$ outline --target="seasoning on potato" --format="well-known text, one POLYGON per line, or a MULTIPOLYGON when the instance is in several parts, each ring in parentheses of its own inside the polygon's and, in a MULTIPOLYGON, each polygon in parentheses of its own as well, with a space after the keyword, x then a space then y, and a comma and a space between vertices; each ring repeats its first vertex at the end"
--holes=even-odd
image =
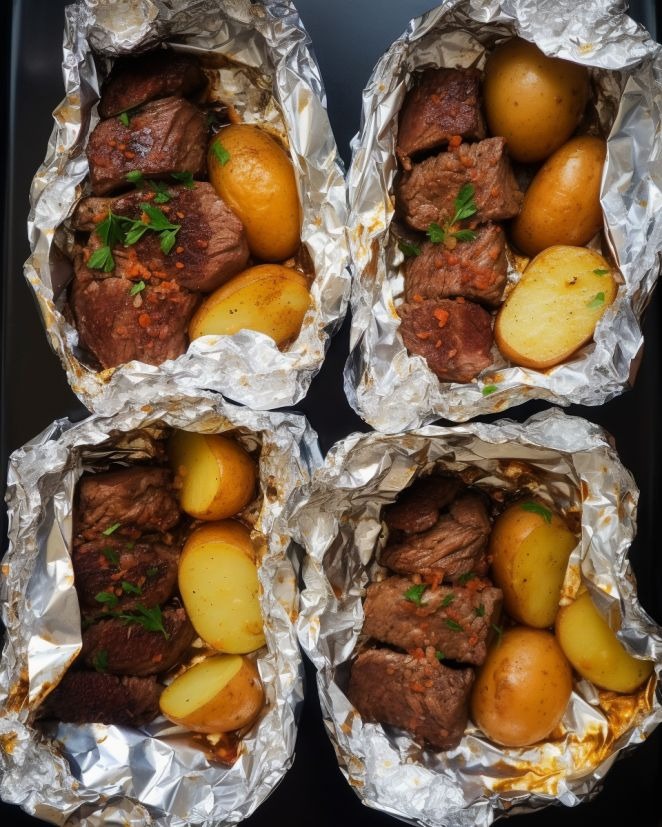
POLYGON ((548 57, 534 44, 515 38, 497 46, 487 60, 483 88, 486 116, 491 135, 505 136, 510 157, 521 162, 530 163, 545 159, 570 137, 580 122, 590 94, 588 73, 585 67, 559 58, 548 57))
POLYGON ((572 692, 572 673, 571 668, 553 634, 549 632, 525 627, 515 627, 505 631, 500 639, 492 646, 475 682, 471 700, 471 714, 474 721, 492 741, 502 745, 516 747, 527 746, 547 738, 561 721, 572 692))
POLYGON ((243 329, 255 330, 271 337, 281 347, 296 339, 310 304, 308 280, 296 270, 276 264, 265 264, 250 268, 229 281, 205 299, 191 320, 189 335, 192 340, 207 335, 231 335, 243 329))
POLYGON ((210 180, 215 190, 241 220, 245 229, 251 254, 262 261, 282 261, 294 255, 300 244, 301 212, 293 165, 286 152, 275 139, 258 126, 240 123, 223 127, 211 141, 208 156, 208 167, 210 180))
POLYGON ((521 210, 511 225, 511 238, 520 251, 529 256, 535 256, 546 248, 556 245, 584 246, 602 228, 603 218, 599 199, 603 167, 606 155, 606 143, 598 137, 581 136, 568 141, 549 158, 537 173, 526 192, 521 210))
POLYGON ((557 639, 564 653, 572 665, 582 677, 602 688, 622 693, 630 693, 637 689, 650 675, 653 669, 653 662, 637 659, 628 653, 616 635, 595 607, 589 593, 585 592, 572 603, 560 609, 556 621, 556 633, 557 639))
POLYGON ((249 530, 235 519, 204 524, 190 534, 184 546, 179 564, 178 579, 181 596, 192 624, 198 634, 205 642, 218 651, 235 654, 252 652, 265 644, 262 615, 259 600, 259 586, 255 555, 249 530))
POLYGON ((256 485, 256 465, 247 452, 235 440, 219 434, 203 434, 179 430, 173 433, 168 447, 171 466, 181 481, 179 492, 180 505, 186 513, 200 520, 219 520, 233 516, 243 509, 253 498, 256 485))
POLYGON ((256 666, 247 658, 236 655, 216 655, 199 662, 175 678, 171 684, 165 688, 160 697, 160 710, 167 718, 196 732, 207 733, 231 732, 247 726, 257 717, 264 703, 264 693, 256 666))
POLYGON ((549 368, 568 359, 593 336, 598 322, 616 296, 617 286, 609 264, 601 255, 587 248, 558 245, 546 249, 530 262, 521 279, 509 295, 497 316, 494 330, 496 343, 502 354, 515 364, 538 369, 549 368))

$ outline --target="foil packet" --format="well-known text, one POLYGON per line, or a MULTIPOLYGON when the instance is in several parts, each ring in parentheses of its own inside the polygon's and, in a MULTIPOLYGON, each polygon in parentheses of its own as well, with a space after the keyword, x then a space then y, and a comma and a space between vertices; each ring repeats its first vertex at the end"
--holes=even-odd
MULTIPOLYGON (((451 0, 415 19, 378 62, 364 91, 361 130, 352 143, 353 157, 348 176, 349 217, 348 232, 353 274, 350 355, 345 368, 345 390, 352 407, 373 427, 386 433, 415 428, 442 417, 459 422, 484 414, 500 412, 536 397, 557 404, 599 405, 621 393, 634 382, 643 347, 640 321, 659 275, 662 244, 662 184, 657 170, 662 152, 662 49, 648 33, 623 12, 624 5, 608 1, 547 3, 542 0, 451 0), (484 67, 488 54, 497 44, 515 35, 536 44, 544 53, 585 65, 589 69, 599 129, 607 137, 607 154, 601 188, 605 246, 619 270, 621 282, 616 299, 600 319, 593 341, 581 348, 571 359, 543 372, 511 365, 493 346, 493 363, 470 384, 441 383, 421 356, 409 355, 398 332, 400 321, 397 310, 404 293, 404 257, 388 230, 394 216, 395 147, 399 112, 413 73, 430 67, 484 67)), ((511 257, 507 289, 522 276, 511 257)))
POLYGON ((298 639, 318 670, 317 681, 324 720, 345 777, 363 803, 415 824, 437 827, 484 827, 501 815, 536 810, 554 802, 572 806, 595 795, 608 770, 619 755, 644 740, 662 720, 662 631, 637 602, 635 581, 628 563, 628 550, 634 536, 638 491, 631 474, 622 466, 605 432, 597 426, 556 409, 535 415, 522 424, 509 420, 449 428, 430 426, 401 435, 353 434, 336 444, 312 479, 289 503, 285 514, 292 537, 305 548, 298 639), (360 638, 364 616, 362 602, 367 584, 385 570, 375 560, 386 539, 379 513, 416 477, 436 470, 450 473, 498 498, 519 492, 544 500, 581 527, 581 538, 569 559, 560 602, 570 603, 583 583, 599 609, 631 654, 655 661, 655 671, 641 688, 629 696, 601 690, 585 680, 574 680, 572 695, 561 724, 562 735, 525 748, 504 748, 488 740, 471 720, 457 749, 438 753, 420 746, 404 731, 364 721, 346 696, 351 662, 360 638))
POLYGON ((302 416, 253 411, 208 393, 169 395, 163 391, 156 401, 146 402, 152 388, 139 407, 126 404, 114 416, 93 415, 76 425, 62 418, 11 456, 8 475, 9 549, 3 560, 0 593, 6 636, 0 670, 0 797, 51 823, 95 827, 106 824, 165 825, 233 825, 248 816, 274 789, 293 761, 298 717, 303 699, 303 667, 294 624, 298 609, 297 571, 290 540, 275 527, 286 501, 321 462, 316 436, 302 416), (259 498, 242 513, 242 520, 251 526, 259 561, 260 596, 267 648, 258 652, 257 663, 267 699, 259 718, 239 742, 237 759, 230 767, 213 760, 214 740, 192 738, 189 731, 160 717, 141 729, 95 724, 34 723, 38 707, 74 660, 81 647, 81 619, 70 554, 74 489, 84 470, 104 471, 110 465, 153 458, 157 443, 172 427, 205 433, 231 433, 249 452, 259 450, 259 498))
POLYGON ((268 409, 292 405, 303 398, 314 375, 319 371, 331 336, 343 321, 350 289, 346 235, 346 201, 343 171, 325 108, 325 93, 309 38, 290 0, 266 0, 260 4, 244 0, 83 0, 66 8, 63 67, 66 96, 54 113, 55 125, 50 138, 46 158, 33 180, 28 228, 32 254, 25 265, 25 277, 35 294, 51 345, 61 359, 72 389, 90 410, 108 414, 136 394, 137 385, 166 377, 183 387, 211 389, 253 408, 268 409), (78 333, 62 314, 73 265, 63 253, 71 244, 72 234, 65 224, 81 197, 89 193, 87 159, 84 150, 90 133, 99 121, 96 108, 101 83, 116 56, 145 51, 165 43, 177 51, 222 60, 218 81, 223 102, 232 105, 243 121, 264 124, 289 146, 302 206, 302 249, 308 252, 315 275, 311 288, 311 304, 297 340, 282 352, 268 335, 245 329, 231 336, 210 336, 191 342, 186 353, 157 367, 136 361, 99 372, 84 364, 78 344, 78 333))

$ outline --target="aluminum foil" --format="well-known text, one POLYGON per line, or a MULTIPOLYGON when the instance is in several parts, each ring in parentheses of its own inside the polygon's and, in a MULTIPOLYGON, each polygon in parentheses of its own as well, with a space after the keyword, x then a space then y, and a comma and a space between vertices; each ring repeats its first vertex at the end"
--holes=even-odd
MULTIPOLYGON (((353 158, 347 179, 350 210, 348 229, 353 273, 351 351, 345 370, 345 389, 351 406, 376 429, 389 432, 418 427, 441 417, 460 422, 481 414, 495 413, 537 397, 559 404, 599 405, 623 392, 634 380, 643 345, 640 320, 658 277, 662 244, 662 48, 612 0, 562 0, 552 3, 547 0, 450 0, 413 21, 377 64, 364 91, 361 130, 352 142, 353 158), (609 138, 601 191, 606 251, 612 255, 623 279, 616 299, 600 319, 593 342, 581 348, 571 360, 543 372, 512 366, 493 348, 494 363, 471 384, 441 383, 421 356, 409 356, 398 333, 399 321, 396 308, 404 294, 403 256, 388 233, 394 215, 393 182, 397 169, 395 150, 398 114, 414 71, 437 66, 484 68, 487 53, 497 44, 515 34, 538 45, 544 53, 589 66, 600 129, 609 138)), ((512 265, 509 274, 510 286, 521 276, 512 265)))
POLYGON ((147 385, 139 405, 125 404, 115 415, 95 415, 77 424, 60 419, 11 457, 8 477, 9 549, 3 561, 0 597, 7 634, 0 669, 0 797, 47 821, 96 827, 107 824, 156 825, 214 825, 236 823, 249 815, 273 790, 292 763, 298 716, 303 698, 303 670, 294 626, 298 607, 297 578, 289 539, 274 527, 288 497, 321 461, 316 436, 302 416, 250 411, 211 394, 161 393, 156 401, 146 401, 155 389, 147 385), (240 743, 238 759, 231 767, 209 760, 184 727, 175 726, 161 717, 143 729, 99 725, 35 724, 36 709, 76 657, 81 645, 80 615, 70 555, 73 492, 83 469, 105 470, 110 463, 142 460, 154 456, 156 438, 165 434, 165 425, 205 433, 229 432, 249 450, 259 449, 260 494, 241 516, 251 524, 260 561, 259 574, 267 648, 259 651, 257 663, 268 700, 262 714, 240 743))
POLYGON ((630 473, 622 466, 605 433, 598 426, 555 410, 535 415, 523 424, 508 420, 447 428, 430 426, 401 435, 355 434, 336 444, 312 479, 288 505, 285 515, 293 538, 306 549, 298 630, 300 642, 318 669, 318 688, 325 723, 335 748, 342 771, 363 803, 417 824, 450 827, 484 827, 503 814, 540 808, 555 801, 572 806, 594 794, 617 755, 644 740, 662 719, 662 631, 637 602, 635 581, 627 561, 628 548, 634 536, 638 490, 630 473), (583 582, 588 587, 597 606, 632 654, 656 661, 656 671, 642 688, 630 696, 599 690, 586 681, 576 681, 559 737, 527 748, 501 748, 492 743, 470 722, 457 749, 438 753, 420 748, 404 731, 363 721, 346 696, 350 664, 363 624, 362 600, 367 583, 385 570, 376 563, 376 553, 386 539, 379 511, 418 475, 435 470, 449 471, 496 497, 525 490, 560 509, 581 528, 581 540, 571 555, 563 587, 562 602, 570 602, 583 582))
POLYGON ((313 377, 321 367, 330 338, 344 317, 350 286, 345 228, 346 202, 343 173, 325 107, 325 93, 308 36, 290 0, 266 0, 262 3, 237 0, 83 0, 66 9, 63 68, 66 96, 54 113, 55 123, 44 162, 33 180, 28 228, 32 254, 25 266, 25 275, 36 296, 51 344, 61 359, 71 387, 89 409, 108 414, 136 393, 137 385, 165 375, 183 387, 212 389, 253 408, 270 409, 294 404, 304 396, 313 377), (311 288, 312 302, 297 340, 283 352, 268 335, 243 330, 232 336, 204 337, 191 343, 186 353, 157 367, 137 362, 96 373, 79 360, 78 333, 66 320, 62 311, 72 266, 59 251, 69 245, 72 234, 61 227, 80 198, 89 193, 87 159, 83 149, 98 120, 96 105, 100 83, 116 55, 152 48, 163 42, 200 56, 222 55, 227 59, 219 72, 223 101, 232 104, 244 120, 267 124, 289 144, 303 211, 302 241, 312 260, 316 276, 311 288))

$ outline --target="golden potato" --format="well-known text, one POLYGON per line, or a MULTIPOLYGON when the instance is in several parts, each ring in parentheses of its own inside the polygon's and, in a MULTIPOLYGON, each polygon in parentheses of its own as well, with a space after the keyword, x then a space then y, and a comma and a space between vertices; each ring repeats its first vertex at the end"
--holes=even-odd
POLYGON ((549 632, 523 627, 515 627, 504 632, 501 640, 491 646, 485 662, 478 672, 471 698, 471 716, 474 721, 492 741, 505 746, 517 747, 530 745, 548 737, 563 717, 572 691, 572 675, 570 667, 553 635, 549 632))
POLYGON ((264 693, 257 669, 251 660, 237 655, 216 655, 208 658, 196 664, 177 677, 162 693, 160 699, 160 711, 170 720, 197 732, 208 733, 230 732, 247 726, 257 717, 264 703, 264 693))
POLYGON ((492 559, 492 574, 495 584, 502 589, 504 597, 504 608, 513 619, 536 628, 545 628, 552 625, 556 615, 567 564, 571 552, 577 544, 577 540, 561 518, 541 502, 531 499, 526 499, 509 506, 495 521, 490 537, 489 554, 492 559))
POLYGON ((249 248, 254 257, 266 261, 282 261, 295 254, 300 244, 301 211, 292 161, 278 142, 260 127, 247 124, 232 124, 222 129, 212 140, 208 155, 208 167, 210 180, 216 191, 241 220, 245 227, 249 248))
POLYGON ((546 56, 532 43, 516 38, 497 46, 486 62, 483 91, 487 121, 491 135, 506 137, 508 151, 513 158, 524 163, 532 163, 546 158, 567 140, 579 124, 589 97, 589 80, 586 68, 565 60, 546 56))
POLYGON ((204 434, 185 431, 175 431, 170 439, 168 450, 171 465, 182 481, 179 493, 180 505, 187 514, 202 520, 218 520, 233 516, 243 509, 253 498, 256 484, 256 467, 250 456, 237 442, 226 436, 215 434, 204 434))
POLYGON ((497 314, 494 330, 496 344, 503 355, 517 365, 542 369, 561 363, 592 338, 598 321, 616 296, 617 286, 608 263, 601 255, 585 248, 558 245, 547 249, 533 259, 497 314))
POLYGON ((192 624, 199 636, 208 644, 219 651, 235 654, 251 652, 264 645, 263 621, 259 601, 259 585, 254 551, 248 529, 236 520, 226 520, 201 526, 190 534, 184 546, 179 564, 178 583, 183 602, 192 624))
POLYGON ((650 675, 653 668, 652 662, 635 658, 627 652, 623 645, 595 607, 589 593, 585 592, 572 603, 560 609, 556 621, 556 635, 561 648, 572 665, 580 675, 600 687, 617 692, 625 693, 634 692, 650 675))
POLYGON ((586 245, 602 227, 603 219, 599 198, 602 174, 606 153, 606 143, 597 137, 583 136, 568 141, 549 158, 537 173, 526 192, 521 210, 511 225, 511 237, 516 246, 528 256, 534 256, 549 247, 561 244, 579 246, 586 245))
POLYGON ((189 335, 192 340, 204 335, 221 334, 231 335, 243 329, 255 330, 272 337, 279 346, 295 339, 299 332, 306 312, 310 305, 310 296, 307 279, 297 271, 280 265, 268 264, 250 268, 229 281, 205 299, 190 321, 189 335))

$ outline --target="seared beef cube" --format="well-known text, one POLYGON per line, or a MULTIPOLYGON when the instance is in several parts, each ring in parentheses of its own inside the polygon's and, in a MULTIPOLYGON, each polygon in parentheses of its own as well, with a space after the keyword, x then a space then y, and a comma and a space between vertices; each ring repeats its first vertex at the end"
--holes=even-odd
POLYGON ((186 352, 188 323, 198 303, 198 296, 180 287, 177 282, 152 279, 137 295, 130 295, 135 283, 119 277, 96 278, 97 271, 89 270, 80 254, 75 260, 75 274, 70 295, 70 304, 79 338, 80 346, 91 353, 105 370, 135 360, 154 365, 159 365, 186 352))
POLYGON ((450 505, 449 513, 442 516, 433 528, 425 532, 408 536, 403 542, 387 545, 381 553, 381 564, 399 573, 437 576, 451 582, 471 573, 482 576, 487 570, 485 551, 491 528, 484 502, 478 494, 469 493, 460 497, 450 505))
POLYGON ((437 147, 448 142, 454 135, 470 140, 480 140, 486 137, 485 126, 480 107, 480 72, 474 69, 458 69, 440 68, 426 70, 419 76, 417 84, 408 91, 400 111, 396 154, 406 170, 411 168, 410 155, 437 147))
POLYGON ((100 118, 107 118, 137 107, 159 98, 174 96, 187 96, 199 90, 205 83, 205 76, 198 61, 194 56, 166 50, 160 50, 137 56, 125 56, 116 60, 110 73, 102 85, 98 110, 100 118))
POLYGON ((196 636, 183 606, 171 605, 162 609, 162 621, 165 632, 149 629, 138 623, 129 623, 120 618, 103 619, 84 630, 81 657, 88 667, 97 668, 112 674, 123 674, 143 676, 165 672, 178 663, 196 636))
POLYGON ((119 524, 108 536, 114 539, 128 531, 137 528, 143 531, 167 531, 176 525, 181 515, 179 504, 173 485, 173 473, 165 468, 134 466, 115 471, 85 475, 80 479, 77 489, 78 494, 75 533, 77 538, 92 540, 102 539, 102 533, 119 524))
POLYGON ((411 228, 426 231, 432 222, 443 226, 452 220, 455 210, 455 201, 464 185, 471 184, 474 188, 474 202, 478 211, 471 218, 471 223, 476 224, 511 218, 518 214, 523 199, 505 151, 505 138, 495 137, 472 144, 463 144, 416 164, 410 172, 404 174, 397 188, 396 199, 399 211, 411 228))
POLYGON ((179 545, 169 546, 157 541, 143 540, 134 542, 117 539, 112 536, 74 545, 72 560, 76 588, 81 606, 86 616, 96 616, 108 611, 118 612, 137 611, 139 606, 150 608, 166 602, 172 595, 177 583, 179 545))
POLYGON ((459 586, 439 586, 432 588, 404 577, 389 577, 385 581, 369 584, 364 607, 365 617, 363 633, 375 639, 409 651, 431 647, 443 658, 478 665, 482 664, 487 654, 487 644, 493 625, 498 621, 502 600, 502 593, 498 588, 485 587, 480 591, 459 586))
POLYGON ((459 298, 454 300, 447 299, 418 301, 404 304, 397 309, 401 319, 400 332, 404 345, 410 353, 422 356, 427 362, 428 366, 441 381, 464 383, 472 381, 480 372, 492 363, 491 350, 493 339, 491 315, 477 304, 459 298))
MULTIPOLYGON (((245 268, 250 255, 242 223, 207 182, 195 182, 192 189, 185 186, 171 186, 164 188, 171 200, 158 206, 171 223, 179 225, 173 249, 166 255, 161 248, 160 233, 147 231, 138 242, 129 247, 119 244, 113 246, 112 253, 115 265, 112 275, 117 278, 137 280, 155 277, 175 281, 186 290, 210 292, 245 268)), ((141 205, 151 198, 151 191, 137 190, 114 198, 85 198, 77 207, 72 223, 75 229, 92 232, 109 213, 139 221, 142 213, 141 205)), ((104 275, 98 271, 91 271, 98 278, 104 275)), ((93 244, 99 243, 93 235, 93 244)))
POLYGON ((391 533, 402 532, 406 534, 423 532, 434 526, 439 518, 439 512, 450 504, 457 494, 461 486, 461 482, 455 478, 439 476, 430 476, 417 479, 410 487, 400 493, 397 501, 383 510, 382 515, 391 533))
POLYGON ((97 723, 138 727, 148 723, 159 715, 159 698, 163 687, 150 677, 121 677, 97 672, 68 671, 46 700, 40 711, 41 717, 53 717, 67 723, 97 723))
POLYGON ((507 277, 507 264, 504 233, 501 227, 492 222, 476 228, 476 237, 473 241, 459 242, 451 250, 442 243, 427 242, 422 245, 420 255, 407 259, 405 267, 405 293, 407 301, 442 298, 460 296, 493 306, 500 304, 507 277))
POLYGON ((207 133, 206 119, 201 110, 182 98, 169 97, 147 104, 132 116, 127 127, 118 118, 111 118, 101 121, 91 133, 86 151, 89 163, 91 186, 95 195, 103 195, 127 186, 126 174, 135 170, 140 171, 145 178, 152 178, 166 176, 174 172, 190 172, 195 176, 202 175, 206 169, 207 133))
POLYGON ((362 651, 352 666, 348 697, 365 721, 387 724, 406 730, 419 742, 424 742, 436 750, 451 750, 459 744, 466 726, 468 715, 468 698, 474 679, 472 668, 452 669, 441 664, 434 658, 418 658, 384 649, 362 651))

